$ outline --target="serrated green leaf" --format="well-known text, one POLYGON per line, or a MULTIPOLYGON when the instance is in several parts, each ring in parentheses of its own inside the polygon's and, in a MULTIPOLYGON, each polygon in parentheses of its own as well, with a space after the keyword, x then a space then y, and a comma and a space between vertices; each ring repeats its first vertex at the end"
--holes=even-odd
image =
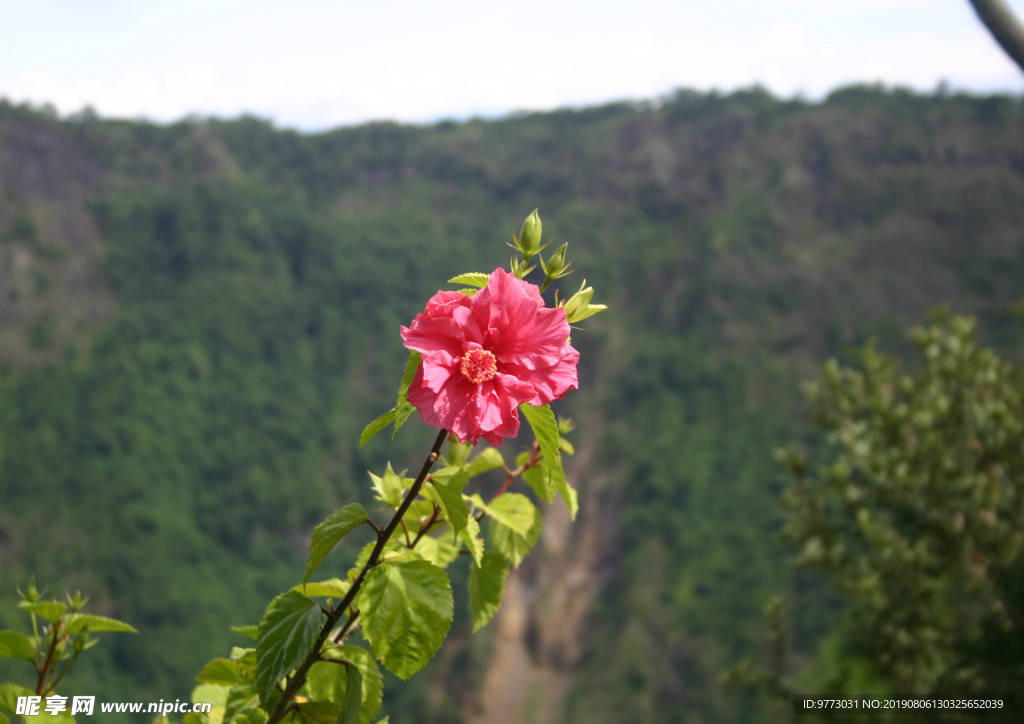
MULTIPOLYGON (((331 659, 349 662, 357 667, 361 675, 361 704, 356 724, 369 724, 381 707, 383 692, 383 680, 378 665, 370 653, 361 647, 349 645, 347 646, 332 646, 324 651, 324 656, 331 659)), ((348 679, 347 674, 339 664, 328 662, 318 662, 310 668, 306 688, 311 699, 328 700, 340 705, 345 699, 348 679)))
POLYGON ((482 288, 486 287, 489 279, 489 275, 484 273, 472 273, 461 274, 449 280, 448 283, 453 284, 467 284, 478 288, 482 288))
POLYGON ((224 658, 217 658, 207 663, 196 678, 197 683, 221 684, 234 685, 238 680, 241 674, 239 665, 237 662, 224 658))
POLYGON ((451 530, 447 530, 440 536, 435 538, 429 535, 423 536, 418 542, 414 551, 418 553, 426 560, 441 568, 446 568, 458 555, 458 548, 453 545, 454 536, 451 530))
POLYGON ((518 568, 529 552, 539 540, 542 530, 542 514, 537 510, 534 523, 527 535, 524 536, 492 518, 489 522, 489 537, 492 545, 513 567, 518 568))
POLYGON ((480 565, 482 556, 484 551, 484 541, 479 537, 480 531, 479 523, 474 517, 470 517, 467 521, 467 528, 459 532, 458 538, 462 540, 471 554, 476 565, 480 565))
POLYGON ((311 582, 304 584, 298 584, 291 589, 312 598, 319 597, 325 597, 341 599, 346 595, 351 586, 349 582, 336 578, 318 582, 311 582))
POLYGON ((389 724, 389 716, 386 716, 386 717, 378 721, 376 724, 389 724))
POLYGON ((490 447, 482 450, 466 467, 467 474, 472 477, 494 469, 503 467, 505 464, 503 457, 497 449, 490 447))
POLYGON ((0 631, 0 657, 24 659, 30 661, 34 661, 36 657, 36 650, 33 641, 27 637, 19 633, 12 631, 0 631))
POLYGON ((359 596, 359 607, 363 621, 363 633, 370 643, 372 651, 388 670, 403 680, 407 680, 424 666, 440 647, 451 625, 453 614, 453 598, 448 578, 443 570, 426 561, 413 561, 408 563, 382 564, 374 567, 367 576, 359 596))
POLYGON ((137 633, 136 629, 129 624, 109 618, 94 615, 71 613, 65 618, 65 629, 68 633, 75 634, 87 629, 91 632, 124 632, 137 633))
POLYGON ((344 536, 370 519, 361 505, 354 503, 345 506, 334 512, 322 523, 315 528, 304 567, 303 583, 307 582, 313 573, 327 555, 344 536))
POLYGON ((18 608, 35 614, 50 622, 55 624, 59 622, 61 617, 67 609, 66 605, 59 601, 42 601, 30 602, 22 600, 17 604, 18 608))
POLYGON ((567 483, 558 448, 560 438, 557 424, 549 406, 532 407, 524 402, 519 408, 529 423, 539 444, 544 458, 543 462, 544 466, 550 473, 551 481, 569 508, 572 520, 575 520, 578 510, 578 499, 576 491, 567 483))
POLYGON ((463 497, 461 490, 468 483, 469 477, 465 471, 460 471, 449 479, 448 483, 444 483, 431 479, 431 483, 440 500, 445 518, 449 523, 456 535, 466 527, 470 512, 469 508, 463 497))
POLYGON ((536 494, 548 504, 552 503, 558 491, 551 479, 550 471, 542 466, 533 466, 524 470, 522 477, 536 494))
POLYGON ((530 500, 524 495, 516 493, 506 493, 497 497, 489 504, 485 504, 478 494, 471 497, 475 506, 483 510, 491 517, 524 536, 528 534, 533 525, 537 512, 536 508, 530 500))
POLYGON ((235 646, 233 646, 230 655, 230 660, 239 661, 250 654, 255 656, 256 648, 246 648, 235 646))
POLYGON ((568 482, 560 463, 556 469, 551 469, 551 479, 560 495, 566 503, 569 509, 572 520, 575 520, 579 508, 577 491, 568 482))
POLYGON ((432 473, 429 480, 445 484, 454 489, 461 490, 468 482, 468 476, 464 479, 461 474, 465 473, 464 469, 458 466, 447 466, 432 473), (454 485, 452 480, 458 477, 454 485), (461 483, 461 488, 458 484, 461 483))
POLYGON ((231 630, 242 635, 255 640, 258 638, 258 625, 246 625, 244 626, 230 626, 231 630))
POLYGON ((469 583, 469 601, 474 633, 487 624, 501 605, 508 573, 508 563, 500 553, 493 551, 486 551, 483 555, 481 565, 471 567, 469 583))
POLYGON ((256 673, 257 687, 261 703, 266 703, 279 680, 302 662, 312 649, 325 619, 323 612, 315 602, 295 591, 289 591, 276 597, 267 608, 260 623, 256 649, 257 657, 256 673))
POLYGON ((361 433, 359 440, 359 450, 371 439, 391 423, 395 421, 397 414, 397 409, 393 408, 367 425, 361 433))

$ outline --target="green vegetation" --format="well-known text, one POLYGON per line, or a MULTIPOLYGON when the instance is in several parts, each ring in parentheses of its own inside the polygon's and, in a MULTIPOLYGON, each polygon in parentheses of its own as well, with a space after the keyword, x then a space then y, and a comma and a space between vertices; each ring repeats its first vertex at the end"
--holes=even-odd
POLYGON ((732 672, 737 681, 755 684, 763 693, 780 695, 788 711, 793 698, 969 700, 1003 701, 998 710, 836 711, 806 714, 808 721, 1014 721, 1015 695, 1024 682, 1019 645, 1019 617, 1024 605, 1019 584, 1024 516, 1022 437, 1024 430, 1024 366, 1009 363, 975 342, 976 321, 940 311, 933 325, 911 331, 919 359, 912 375, 901 372, 898 362, 869 345, 857 352, 854 370, 827 362, 822 381, 810 387, 818 424, 840 453, 816 466, 794 448, 780 454, 796 480, 783 495, 788 512, 784 533, 801 551, 796 563, 824 571, 846 604, 844 615, 822 643, 817 661, 792 675, 786 671, 783 609, 771 604, 778 649, 773 672, 742 665, 732 672))
MULTIPOLYGON (((624 509, 582 661, 568 663, 577 673, 566 716, 575 723, 756 720, 756 704, 725 694, 716 682, 722 669, 763 646, 762 601, 776 593, 791 599, 795 657, 809 657, 839 615, 839 604, 817 575, 790 570, 777 498, 785 485, 771 451, 796 439, 820 450, 798 387, 823 361, 876 334, 883 348, 910 353, 901 331, 940 302, 979 316, 987 344, 1014 358, 1023 336, 1008 307, 1024 294, 1024 110, 1017 99, 927 96, 854 87, 819 105, 780 101, 755 90, 725 97, 681 92, 657 107, 614 106, 427 127, 374 124, 308 137, 251 118, 155 125, 112 121, 59 122, 0 102, 0 293, 9 316, 0 315, 0 593, 29 575, 92 592, 95 612, 131 621, 140 634, 105 641, 90 664, 68 674, 68 689, 123 701, 187 697, 202 663, 246 641, 227 626, 255 623, 272 596, 297 582, 313 526, 343 503, 374 504, 366 471, 416 466, 432 434, 414 417, 390 449, 383 435, 358 449, 359 430, 392 404, 406 357, 397 334, 444 278, 508 263, 494 252, 531 208, 543 206, 545 238, 574 242, 575 262, 613 310, 581 322, 581 393, 561 413, 596 420, 589 471, 614 475, 624 509), (92 268, 100 282, 78 283, 69 269, 92 268)), ((484 665, 485 653, 467 645, 405 685, 390 678, 383 710, 396 721, 458 722, 473 692, 430 689, 484 665)), ((367 538, 324 560, 316 577, 340 576, 367 538)), ((449 570, 457 591, 473 585, 483 607, 491 594, 459 560, 449 570)), ((458 597, 449 642, 468 636, 475 620, 458 597)), ((21 626, 0 607, 0 629, 21 626)), ((0 663, 0 680, 17 680, 17 670, 0 663)))

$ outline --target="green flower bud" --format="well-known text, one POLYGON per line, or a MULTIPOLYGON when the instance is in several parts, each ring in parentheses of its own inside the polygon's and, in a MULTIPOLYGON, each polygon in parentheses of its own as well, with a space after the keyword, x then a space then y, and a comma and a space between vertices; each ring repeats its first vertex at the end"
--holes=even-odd
POLYGON ((74 597, 68 596, 69 603, 73 612, 79 611, 87 603, 89 599, 87 596, 83 596, 80 591, 76 591, 74 597))
POLYGON ((567 321, 571 324, 576 323, 607 309, 606 305, 594 305, 590 304, 594 291, 592 287, 586 287, 586 280, 584 280, 579 291, 570 298, 565 304, 566 315, 567 321))
POLYGON ((544 268, 546 276, 553 278, 558 278, 558 274, 565 266, 565 256, 567 249, 568 243, 566 242, 556 250, 544 268))
POLYGON ((542 230, 542 224, 537 208, 524 220, 519 237, 519 248, 524 258, 527 262, 541 250, 542 230))
POLYGON ((541 293, 554 281, 570 274, 569 268, 572 262, 566 262, 565 259, 568 243, 565 243, 556 250, 546 265, 541 257, 541 262, 542 268, 545 274, 545 281, 541 288, 541 293))
POLYGON ((511 262, 511 272, 516 278, 521 279, 525 278, 535 267, 535 265, 528 265, 527 262, 521 261, 517 257, 512 257, 511 262))
POLYGON ((41 595, 37 588, 34 576, 32 576, 26 588, 26 592, 22 593, 19 588, 18 591, 26 601, 31 602, 37 601, 41 595))

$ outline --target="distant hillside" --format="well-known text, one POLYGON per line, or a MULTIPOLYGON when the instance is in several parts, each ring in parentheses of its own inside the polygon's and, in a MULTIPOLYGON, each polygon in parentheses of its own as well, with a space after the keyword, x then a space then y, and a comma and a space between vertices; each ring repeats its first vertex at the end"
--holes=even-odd
MULTIPOLYGON (((569 243, 579 271, 613 310, 587 321, 580 393, 561 410, 584 421, 570 471, 580 485, 584 511, 574 528, 550 510, 543 547, 513 581, 509 606, 483 635, 471 639, 463 601, 447 647, 420 680, 390 687, 386 709, 396 722, 755 722, 758 716, 720 691, 717 676, 733 659, 762 645, 761 600, 781 591, 801 601, 796 644, 807 652, 836 607, 818 581, 790 573, 787 550, 777 541, 779 476, 771 450, 798 437, 813 446, 799 385, 823 360, 872 335, 902 350, 902 329, 940 303, 981 316, 990 342, 1014 356, 1024 340, 1009 307, 1024 295, 1024 103, 1009 97, 926 96, 855 86, 819 104, 777 100, 758 90, 724 96, 681 92, 653 106, 619 105, 419 128, 382 122, 308 136, 250 118, 165 125, 91 119, 59 120, 0 101, 0 595, 5 602, 31 571, 57 592, 66 586, 93 594, 96 612, 114 614, 141 629, 139 636, 105 637, 97 666, 80 672, 71 689, 124 700, 186 697, 200 663, 240 641, 226 626, 254 622, 273 592, 297 580, 310 527, 340 501, 368 498, 366 469, 411 467, 430 432, 417 423, 391 448, 382 440, 357 452, 358 429, 387 407, 404 360, 397 331, 446 278, 507 263, 505 242, 532 208, 540 207, 546 236, 569 243)), ((17 625, 5 605, 0 627, 17 625)))

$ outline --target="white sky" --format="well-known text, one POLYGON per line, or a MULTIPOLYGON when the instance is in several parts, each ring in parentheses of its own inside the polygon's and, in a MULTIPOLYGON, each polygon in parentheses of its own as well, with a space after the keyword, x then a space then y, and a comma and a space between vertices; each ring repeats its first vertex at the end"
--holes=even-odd
MULTIPOLYGON (((101 115, 169 121, 190 114, 229 116, 250 112, 286 126, 315 130, 374 119, 426 121, 656 97, 678 87, 728 90, 760 83, 779 95, 819 98, 841 84, 878 81, 932 91, 943 78, 954 89, 1024 93, 1024 76, 996 45, 965 0, 588 0, 499 2, 451 0, 282 1, 278 0, 0 0, 0 95, 16 102, 52 103, 64 114, 91 104, 101 115)), ((1024 0, 1008 0, 1019 16, 1024 18, 1024 0)))

